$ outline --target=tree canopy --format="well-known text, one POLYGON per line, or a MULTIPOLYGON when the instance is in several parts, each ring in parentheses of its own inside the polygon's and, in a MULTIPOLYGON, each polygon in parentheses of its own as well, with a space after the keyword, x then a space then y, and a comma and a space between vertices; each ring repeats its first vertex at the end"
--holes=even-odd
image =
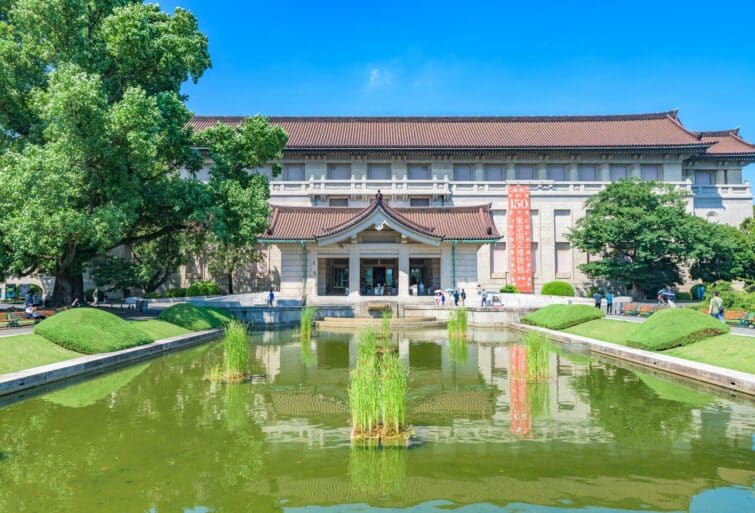
POLYGON ((671 185, 630 179, 614 182, 586 202, 587 215, 578 221, 567 237, 578 249, 599 257, 579 266, 589 277, 609 280, 631 286, 636 291, 641 290, 653 294, 661 287, 674 285, 683 281, 683 271, 688 270, 691 278, 711 282, 718 280, 731 280, 753 272, 753 251, 744 244, 746 235, 735 227, 711 223, 686 211, 687 198, 682 191, 676 190, 671 185))
POLYGON ((211 64, 206 40, 191 12, 178 8, 172 15, 161 11, 158 6, 131 0, 1 0, 0 5, 0 178, 4 191, 0 198, 0 274, 46 273, 56 277, 54 298, 59 304, 82 294, 82 267, 93 258, 121 245, 136 246, 180 234, 252 243, 267 221, 268 180, 262 173, 248 172, 278 159, 287 140, 285 132, 260 117, 249 118, 236 129, 219 126, 196 135, 188 125, 191 116, 179 87, 187 80, 197 81, 211 64), (197 180, 195 173, 205 164, 198 148, 206 149, 210 162, 208 180, 197 180))

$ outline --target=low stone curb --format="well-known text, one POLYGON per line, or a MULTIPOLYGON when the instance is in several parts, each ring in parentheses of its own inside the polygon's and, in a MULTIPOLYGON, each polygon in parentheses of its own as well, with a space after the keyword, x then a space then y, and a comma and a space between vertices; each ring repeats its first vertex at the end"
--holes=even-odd
POLYGON ((94 374, 108 368, 132 361, 155 357, 165 353, 181 349, 214 339, 222 333, 222 329, 213 329, 164 339, 148 344, 113 352, 90 355, 11 373, 0 375, 0 396, 4 396, 65 379, 88 374, 94 374))
POLYGON ((597 340, 590 338, 523 324, 515 323, 510 326, 520 331, 534 331, 546 334, 551 339, 559 342, 586 345, 591 351, 667 372, 673 374, 700 381, 753 396, 755 396, 755 375, 671 356, 597 340))

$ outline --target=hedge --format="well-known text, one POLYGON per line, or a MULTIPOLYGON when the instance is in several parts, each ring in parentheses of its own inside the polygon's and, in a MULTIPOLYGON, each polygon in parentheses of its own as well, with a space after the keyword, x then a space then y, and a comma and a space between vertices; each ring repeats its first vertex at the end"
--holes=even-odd
POLYGON ((602 311, 593 307, 586 305, 555 304, 547 306, 529 314, 521 319, 523 323, 536 326, 557 330, 568 328, 586 322, 604 317, 605 315, 602 311))
POLYGON ((503 287, 498 291, 501 293, 506 293, 515 294, 519 293, 519 291, 516 286, 512 285, 513 284, 508 284, 503 287))
POLYGON ((541 295, 565 296, 570 297, 575 297, 575 291, 572 285, 566 282, 560 281, 551 281, 544 284, 541 290, 541 295))
POLYGON ((221 326, 233 318, 231 314, 226 311, 219 308, 211 308, 199 307, 186 303, 174 305, 160 313, 159 319, 166 321, 192 331, 199 331, 217 328, 221 326))
POLYGON ((105 311, 93 308, 75 308, 58 313, 39 323, 34 329, 34 333, 65 348, 84 354, 93 354, 118 350, 153 342, 153 338, 135 325, 124 320, 117 316, 105 311))
POLYGON ((663 350, 686 345, 711 337, 727 333, 731 330, 726 324, 708 315, 695 310, 683 308, 668 308, 656 312, 631 333, 627 343, 632 346, 650 350, 663 350))

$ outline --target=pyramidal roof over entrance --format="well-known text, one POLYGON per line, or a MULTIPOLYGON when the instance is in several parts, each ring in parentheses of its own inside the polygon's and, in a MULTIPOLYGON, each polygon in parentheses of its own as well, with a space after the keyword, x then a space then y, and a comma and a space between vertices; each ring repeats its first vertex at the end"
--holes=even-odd
MULTIPOLYGON (((696 132, 685 128, 675 111, 622 115, 576 116, 407 117, 269 117, 270 122, 282 126, 289 135, 287 150, 368 149, 518 149, 665 148, 688 149, 703 155, 710 148, 726 146, 725 154, 755 154, 755 147, 741 139, 734 131, 712 132, 696 132)), ((243 120, 244 116, 195 116, 190 123, 195 130, 201 130, 219 123, 235 126, 243 120)))

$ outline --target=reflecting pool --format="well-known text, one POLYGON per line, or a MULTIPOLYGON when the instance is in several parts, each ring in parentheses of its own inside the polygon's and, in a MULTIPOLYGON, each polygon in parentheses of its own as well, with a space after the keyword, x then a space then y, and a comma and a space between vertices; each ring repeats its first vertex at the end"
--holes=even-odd
POLYGON ((755 513, 755 407, 752 401, 596 358, 552 345, 546 357, 538 359, 544 379, 531 380, 533 359, 517 335, 500 331, 477 331, 468 342, 449 342, 442 331, 393 334, 400 358, 409 369, 408 412, 419 441, 407 449, 368 450, 350 447, 347 400, 348 371, 356 364, 356 333, 317 333, 304 345, 288 331, 256 333, 249 338, 260 376, 250 383, 226 385, 203 380, 207 371, 222 360, 222 348, 215 342, 135 365, 21 401, 5 400, 0 407, 0 512, 327 512, 441 511, 528 513, 688 512, 755 513))

